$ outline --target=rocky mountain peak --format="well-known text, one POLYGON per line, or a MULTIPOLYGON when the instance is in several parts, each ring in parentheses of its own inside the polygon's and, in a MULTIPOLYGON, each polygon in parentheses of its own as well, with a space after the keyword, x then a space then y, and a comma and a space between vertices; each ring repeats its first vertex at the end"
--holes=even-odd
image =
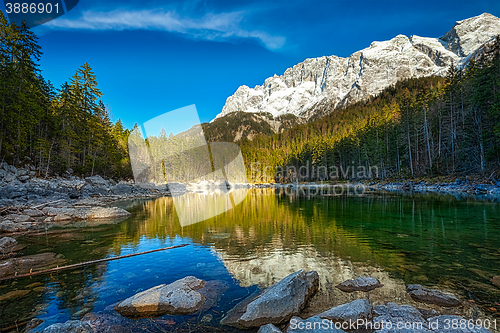
POLYGON ((452 29, 439 39, 445 46, 449 50, 461 57, 466 57, 471 54, 483 44, 489 41, 494 36, 500 34, 500 19, 488 13, 484 13, 484 14, 464 20, 456 22, 452 29))
POLYGON ((457 22, 444 36, 437 38, 399 35, 387 41, 375 41, 368 47, 354 53, 347 58, 328 56, 307 59, 288 69, 281 76, 275 75, 265 80, 263 84, 254 87, 242 86, 231 96, 227 100, 222 111, 216 118, 238 111, 269 114, 275 117, 291 114, 305 121, 322 113, 327 105, 331 108, 357 102, 380 93, 384 89, 403 79, 424 77, 433 75, 444 76, 450 65, 462 66, 488 42, 500 33, 500 19, 490 14, 486 13, 475 17, 457 22))

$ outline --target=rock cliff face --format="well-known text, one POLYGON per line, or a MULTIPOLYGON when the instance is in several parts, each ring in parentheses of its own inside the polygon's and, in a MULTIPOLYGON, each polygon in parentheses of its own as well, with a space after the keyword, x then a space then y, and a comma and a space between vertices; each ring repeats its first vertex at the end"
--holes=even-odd
POLYGON ((318 115, 326 106, 335 107, 356 102, 378 94, 384 89, 403 79, 424 77, 433 75, 444 76, 452 62, 457 66, 465 66, 484 44, 490 42, 495 36, 500 34, 500 19, 490 14, 485 13, 479 16, 457 22, 452 29, 440 38, 433 38, 399 35, 388 41, 374 42, 367 48, 354 53, 348 58, 329 56, 308 59, 286 70, 283 75, 267 78, 262 85, 258 85, 253 88, 244 85, 239 87, 235 93, 228 98, 222 112, 215 118, 219 118, 231 113, 241 111, 255 113, 267 112, 276 117, 287 114, 292 114, 306 120, 318 115))

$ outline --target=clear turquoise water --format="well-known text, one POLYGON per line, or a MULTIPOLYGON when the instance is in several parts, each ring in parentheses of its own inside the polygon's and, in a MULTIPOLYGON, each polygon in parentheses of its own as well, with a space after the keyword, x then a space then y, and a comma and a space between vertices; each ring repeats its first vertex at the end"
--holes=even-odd
MULTIPOLYGON (((467 197, 458 199, 448 195, 412 195, 373 193, 360 196, 314 196, 285 194, 269 189, 250 191, 243 203, 223 214, 205 221, 181 228, 171 198, 120 203, 134 214, 127 220, 108 224, 100 223, 65 227, 17 239, 20 243, 28 245, 23 251, 25 255, 47 252, 61 254, 68 264, 144 251, 188 242, 187 247, 104 263, 54 274, 0 283, 0 296, 16 290, 28 290, 25 296, 0 301, 0 327, 5 328, 23 324, 35 316, 43 320, 42 328, 52 323, 81 318, 87 313, 111 312, 110 306, 140 291, 190 275, 207 280, 218 280, 226 287, 215 307, 194 316, 166 316, 157 321, 144 319, 135 323, 125 322, 131 331, 180 331, 201 324, 219 331, 218 322, 225 312, 256 289, 268 286, 297 269, 317 269, 322 277, 322 289, 328 289, 328 284, 341 282, 344 277, 361 272, 379 274, 386 284, 398 286, 408 283, 419 283, 451 290, 464 299, 473 299, 483 313, 495 317, 500 309, 500 289, 490 282, 491 277, 500 275, 500 205, 496 200, 467 197), (212 321, 201 321, 205 314, 212 315, 212 321)), ((329 307, 342 300, 338 294, 326 292, 320 302, 319 296, 311 303, 318 308, 329 307)), ((382 292, 373 296, 381 301, 390 296, 382 292)))

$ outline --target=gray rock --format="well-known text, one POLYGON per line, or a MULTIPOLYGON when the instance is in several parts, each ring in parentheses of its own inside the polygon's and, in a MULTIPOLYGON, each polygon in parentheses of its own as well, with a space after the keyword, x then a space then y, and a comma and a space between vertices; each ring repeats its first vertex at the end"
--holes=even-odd
POLYGON ((11 165, 5 164, 3 166, 4 170, 10 173, 16 174, 17 172, 17 168, 11 165))
POLYGON ((355 279, 346 280, 335 287, 345 292, 363 291, 367 292, 372 290, 383 286, 379 281, 379 280, 373 277, 364 277, 362 276, 355 279))
POLYGON ((76 209, 72 208, 62 207, 64 208, 50 207, 46 207, 42 209, 42 211, 45 215, 55 217, 53 216, 61 215, 65 215, 72 216, 76 213, 76 209))
POLYGON ((0 261, 0 278, 6 277, 7 276, 12 275, 15 273, 15 269, 14 264, 12 261, 0 261))
POLYGON ((470 322, 459 316, 453 315, 444 315, 435 317, 429 319, 429 328, 431 328, 433 332, 440 333, 490 333, 490 331, 482 327, 474 325, 477 323, 475 321, 471 321, 469 327, 468 323, 470 322), (462 320, 463 325, 460 324, 462 320), (456 323, 456 326, 453 324, 456 323))
POLYGON ((53 218, 54 223, 55 222, 59 222, 68 221, 72 220, 72 217, 64 214, 59 214, 57 215, 53 218))
POLYGON ((187 189, 185 185, 180 183, 169 183, 167 186, 168 192, 169 190, 171 194, 181 194, 187 192, 187 189))
POLYGON ((59 208, 51 207, 47 207, 42 210, 48 217, 55 216, 54 221, 58 220, 63 221, 68 220, 72 218, 78 220, 104 219, 108 219, 126 217, 130 215, 130 213, 123 209, 115 207, 104 207, 82 208, 74 209, 76 208, 65 208, 67 207, 59 208))
POLYGON ((1 238, 0 239, 0 252, 4 253, 7 252, 11 251, 14 247, 18 245, 18 242, 14 239, 10 237, 3 237, 1 238))
POLYGON ((51 325, 43 330, 42 333, 93 333, 94 331, 88 323, 81 321, 75 320, 71 320, 64 323, 59 323, 51 325))
POLYGON ((305 306, 309 298, 317 291, 319 283, 319 277, 317 272, 313 271, 307 272, 301 270, 290 275, 268 288, 261 294, 255 298, 245 300, 229 311, 227 315, 221 320, 221 324, 245 328, 256 327, 270 323, 275 324, 280 324, 286 322, 294 315, 298 315, 305 306))
POLYGON ((148 317, 161 316, 167 314, 177 315, 184 314, 189 314, 197 311, 203 305, 205 298, 198 290, 204 286, 205 282, 192 276, 188 276, 180 280, 178 280, 168 285, 160 285, 137 294, 123 301, 115 306, 115 310, 124 316, 131 317, 148 317))
POLYGON ((8 221, 1 222, 0 225, 0 233, 10 233, 19 231, 19 228, 17 224, 11 221, 7 220, 8 221))
POLYGON ((43 320, 42 320, 38 318, 32 318, 28 323, 25 329, 26 332, 28 332, 34 329, 39 326, 39 325, 43 323, 43 320))
POLYGON ((4 181, 7 183, 11 183, 14 182, 17 178, 15 174, 8 174, 4 177, 4 181))
POLYGON ((74 218, 85 219, 106 219, 126 217, 132 215, 127 211, 117 207, 110 207, 106 208, 102 207, 95 207, 88 210, 82 215, 75 215, 74 218))
POLYGON ((66 261, 54 253, 50 252, 36 254, 20 257, 18 257, 0 261, 0 277, 3 277, 11 275, 28 273, 31 269, 35 270, 55 267, 64 263, 66 261))
POLYGON ((406 288, 407 293, 415 300, 421 302, 446 307, 456 307, 462 304, 458 299, 453 296, 444 293, 438 290, 433 289, 429 289, 417 284, 407 285, 406 288))
POLYGON ((125 184, 121 183, 110 188, 111 192, 117 195, 123 195, 132 193, 133 188, 132 187, 125 184))
POLYGON ((37 209, 26 209, 24 210, 23 211, 23 215, 26 215, 32 217, 40 217, 44 216, 43 212, 37 209))
POLYGON ((109 186, 109 182, 103 179, 101 176, 97 175, 96 176, 88 177, 84 179, 90 184, 94 186, 99 186, 97 187, 104 186, 109 186))
POLYGON ((155 184, 153 183, 137 183, 136 186, 142 189, 153 190, 157 190, 157 188, 155 184))
MULTIPOLYGON (((399 323, 403 328, 406 323, 413 323, 413 328, 418 330, 419 329, 427 329, 427 321, 422 316, 418 309, 408 305, 399 305, 391 302, 386 305, 382 305, 374 307, 373 312, 373 328, 378 329, 377 325, 382 325, 380 330, 376 331, 380 333, 385 332, 398 332, 397 328, 399 323), (387 323, 391 323, 391 328, 386 328, 388 327, 387 323)), ((411 328, 408 332, 412 332, 411 328)))
POLYGON ((272 324, 268 324, 260 327, 257 333, 283 333, 277 327, 272 324))
POLYGON ((360 299, 352 302, 335 307, 322 313, 318 314, 318 317, 331 320, 335 322, 348 321, 356 321, 359 319, 370 319, 372 310, 372 306, 370 304, 367 299, 360 299))
POLYGON ((291 318, 290 323, 285 333, 340 333, 344 332, 343 330, 336 328, 334 324, 330 321, 326 319, 322 319, 316 315, 305 320, 295 316, 291 318))
POLYGON ((23 182, 27 181, 30 177, 29 175, 22 175, 24 176, 19 176, 18 179, 23 182))
POLYGON ((17 216, 14 220, 14 222, 26 222, 33 221, 33 220, 30 216, 26 215, 21 215, 17 216))

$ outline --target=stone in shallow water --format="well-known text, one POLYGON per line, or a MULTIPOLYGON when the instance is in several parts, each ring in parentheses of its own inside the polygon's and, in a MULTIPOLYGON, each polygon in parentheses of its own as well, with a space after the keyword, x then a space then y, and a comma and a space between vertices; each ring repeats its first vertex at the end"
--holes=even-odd
POLYGON ((379 281, 379 280, 373 277, 364 277, 362 276, 355 279, 346 280, 335 287, 342 291, 347 292, 362 291, 367 292, 372 290, 383 286, 379 281))
POLYGON ((417 284, 407 285, 406 289, 408 293, 414 300, 425 303, 432 304, 445 307, 456 307, 462 304, 459 300, 453 296, 444 293, 438 290, 426 288, 422 286, 417 284))
POLYGON ((335 322, 347 321, 351 321, 355 322, 359 319, 369 319, 371 316, 372 307, 369 303, 367 299, 360 299, 352 302, 335 307, 322 313, 318 314, 318 317, 331 320, 335 322))
POLYGON ((44 329, 42 333, 93 333, 94 331, 88 323, 81 321, 75 320, 71 320, 64 323, 60 323, 54 324, 44 329))
POLYGON ((0 301, 9 300, 14 298, 18 298, 26 295, 31 292, 29 291, 31 290, 15 290, 17 291, 13 291, 0 295, 0 301))
POLYGON ((309 298, 317 291, 319 284, 319 274, 315 271, 308 272, 301 270, 290 275, 270 287, 257 297, 251 297, 244 300, 231 310, 227 314, 221 321, 221 325, 227 325, 246 328, 257 327, 270 323, 274 324, 278 324, 286 322, 294 315, 298 315, 305 306, 309 298))
POLYGON ((121 302, 115 306, 115 310, 124 316, 133 317, 138 317, 145 316, 150 317, 161 316, 167 314, 177 315, 194 313, 202 306, 205 301, 205 296, 198 291, 205 285, 205 281, 198 279, 193 276, 189 276, 176 281, 168 285, 160 285, 139 293, 121 302))
POLYGON ((13 249, 18 243, 16 240, 10 237, 4 237, 0 238, 0 252, 5 253, 3 252, 7 252, 13 249))
POLYGON ((290 323, 285 333, 345 333, 343 330, 336 328, 334 324, 330 321, 326 319, 322 319, 318 316, 314 316, 304 320, 298 317, 293 317, 290 321, 290 323))
POLYGON ((38 326, 43 323, 43 320, 42 320, 38 318, 33 318, 33 319, 29 321, 29 322, 25 328, 25 331, 28 332, 31 330, 35 329, 38 326))

